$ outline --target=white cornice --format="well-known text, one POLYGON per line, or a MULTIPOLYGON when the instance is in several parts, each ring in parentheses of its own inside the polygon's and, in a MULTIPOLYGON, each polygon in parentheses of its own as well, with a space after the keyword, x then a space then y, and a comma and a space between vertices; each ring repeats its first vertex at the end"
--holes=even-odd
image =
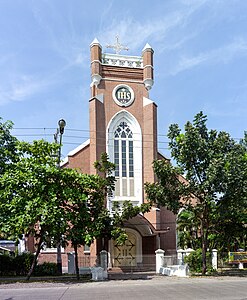
POLYGON ((69 152, 68 155, 69 156, 73 156, 81 150, 90 144, 90 139, 89 139, 74 149, 69 152))
POLYGON ((62 167, 69 162, 68 157, 67 155, 60 163, 60 167, 62 167))
POLYGON ((62 161, 60 165, 61 167, 65 165, 65 164, 69 162, 69 157, 73 156, 83 149, 90 144, 90 139, 89 139, 74 149, 69 152, 67 156, 68 157, 65 157, 62 161))
POLYGON ((143 61, 142 57, 138 56, 131 56, 116 54, 111 54, 105 53, 103 54, 102 55, 102 64, 105 65, 109 65, 121 67, 138 68, 142 68, 143 66, 143 61))
POLYGON ((95 60, 91 61, 91 65, 92 64, 96 62, 101 64, 101 61, 99 60, 95 60))
POLYGON ((104 95, 102 92, 101 94, 95 95, 95 98, 101 102, 102 103, 104 103, 104 95))
POLYGON ((155 104, 155 102, 150 99, 149 99, 145 97, 143 97, 143 107, 150 104, 155 104))
POLYGON ((151 65, 146 65, 142 68, 146 69, 144 68, 151 67, 152 69, 155 68, 151 65))

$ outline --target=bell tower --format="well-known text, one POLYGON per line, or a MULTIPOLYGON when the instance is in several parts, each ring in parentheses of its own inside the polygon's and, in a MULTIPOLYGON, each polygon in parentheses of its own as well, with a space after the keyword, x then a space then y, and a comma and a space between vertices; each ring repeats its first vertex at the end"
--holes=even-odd
POLYGON ((157 108, 155 103, 149 99, 149 92, 153 85, 153 50, 149 44, 146 44, 142 51, 141 56, 136 56, 124 55, 120 53, 123 50, 128 50, 128 48, 121 45, 117 36, 115 45, 107 45, 107 48, 113 48, 117 53, 102 53, 102 47, 96 38, 91 44, 91 88, 90 111, 90 159, 91 173, 96 172, 93 168, 93 162, 99 159, 102 152, 107 152, 111 161, 115 163, 116 167, 115 173, 116 183, 115 191, 112 199, 108 199, 108 206, 111 210, 113 200, 120 203, 125 200, 129 200, 135 205, 141 204, 145 201, 144 197, 143 186, 144 182, 154 182, 154 176, 152 163, 157 157, 157 108))
MULTIPOLYGON (((75 168, 86 174, 95 174, 94 162, 100 159, 101 153, 106 152, 111 160, 115 165, 115 175, 116 180, 114 193, 107 198, 107 208, 111 211, 116 201, 120 207, 125 200, 129 201, 134 205, 139 205, 145 202, 144 182, 156 182, 152 164, 155 159, 165 159, 157 150, 157 106, 148 96, 154 83, 153 68, 153 48, 147 43, 138 57, 120 53, 129 49, 122 45, 117 37, 115 44, 106 46, 107 49, 113 49, 116 53, 111 50, 103 52, 102 47, 98 40, 94 39, 90 46, 91 58, 91 79, 90 90, 91 94, 89 102, 90 139, 86 141, 68 154, 63 163, 63 167, 75 168)), ((109 241, 108 250, 111 255, 111 262, 112 266, 136 265, 145 264, 145 260, 152 255, 154 259, 155 250, 161 248, 167 251, 176 249, 176 229, 175 216, 165 208, 154 207, 144 215, 139 215, 126 221, 124 225, 128 238, 128 242, 120 248, 114 241, 109 241)), ((91 248, 92 254, 100 253, 102 242, 98 240, 91 248)))

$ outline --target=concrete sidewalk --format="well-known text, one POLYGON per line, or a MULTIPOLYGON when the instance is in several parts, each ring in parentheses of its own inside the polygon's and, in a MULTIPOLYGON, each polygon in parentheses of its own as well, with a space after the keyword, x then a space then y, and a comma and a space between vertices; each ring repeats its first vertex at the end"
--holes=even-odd
POLYGON ((87 282, 83 283, 73 282, 68 283, 64 282, 34 282, 24 283, 24 282, 12 284, 12 283, 0 285, 0 300, 4 300, 8 299, 15 300, 56 300, 107 299, 112 300, 119 299, 137 300, 135 299, 150 300, 158 300, 162 299, 169 300, 189 300, 193 299, 216 300, 231 300, 235 299, 247 300, 247 282, 246 278, 233 277, 205 278, 181 278, 156 276, 145 280, 141 279, 133 280, 116 280, 97 282, 87 282))

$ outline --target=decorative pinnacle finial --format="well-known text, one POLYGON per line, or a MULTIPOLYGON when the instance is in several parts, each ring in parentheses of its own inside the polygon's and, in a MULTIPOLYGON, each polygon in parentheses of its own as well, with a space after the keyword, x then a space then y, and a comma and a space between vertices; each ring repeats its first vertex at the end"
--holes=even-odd
POLYGON ((116 54, 118 54, 122 51, 120 50, 124 50, 128 51, 129 49, 129 48, 122 45, 119 41, 119 37, 120 36, 116 35, 116 43, 113 45, 107 44, 106 47, 109 48, 113 48, 116 52, 116 54))

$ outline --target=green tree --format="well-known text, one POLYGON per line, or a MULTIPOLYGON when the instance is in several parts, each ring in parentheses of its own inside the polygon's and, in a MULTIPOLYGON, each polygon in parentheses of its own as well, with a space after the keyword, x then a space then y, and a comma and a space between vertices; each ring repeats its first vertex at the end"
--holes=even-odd
POLYGON ((144 213, 150 209, 150 204, 144 204, 139 207, 134 207, 130 202, 125 202, 121 211, 117 210, 112 214, 110 213, 106 207, 106 198, 108 194, 111 194, 114 188, 115 177, 111 175, 115 168, 114 164, 110 163, 106 153, 102 153, 100 161, 95 162, 94 166, 100 173, 100 175, 79 174, 76 170, 68 169, 65 170, 62 189, 63 193, 63 199, 67 199, 63 204, 65 217, 69 225, 69 227, 65 234, 66 240, 71 242, 75 252, 75 263, 77 279, 79 279, 78 254, 78 247, 86 244, 89 245, 96 239, 103 239, 103 244, 106 244, 107 240, 112 238, 116 239, 121 243, 126 239, 126 235, 123 229, 123 222, 128 219, 137 215, 141 212, 144 213))
MULTIPOLYGON (((4 172, 8 169, 12 162, 15 161, 17 149, 16 150, 17 140, 11 133, 12 128, 14 124, 10 121, 3 122, 2 118, 0 118, 0 177, 3 176, 4 172)), ((0 238, 7 238, 10 237, 0 230, 0 238)), ((5 188, 1 185, 1 181, 0 184, 0 193, 5 188)), ((0 217, 0 223, 2 219, 3 221, 3 215, 1 212, 0 217)))
POLYGON ((41 140, 32 143, 22 142, 16 142, 16 158, 10 162, 0 178, 0 209, 1 213, 0 222, 0 231, 4 234, 18 237, 21 232, 30 237, 34 237, 36 242, 36 251, 32 265, 27 276, 28 280, 35 268, 39 254, 44 244, 51 241, 56 245, 62 235, 65 243, 71 240, 76 252, 77 275, 79 279, 77 249, 80 245, 89 244, 95 239, 102 237, 112 237, 124 239, 124 233, 120 227, 125 220, 141 212, 146 212, 149 207, 148 203, 138 208, 134 207, 129 203, 125 203, 123 212, 116 212, 113 217, 105 207, 106 196, 114 187, 114 178, 111 174, 115 166, 109 162, 106 154, 102 154, 101 160, 94 165, 103 176, 95 175, 81 174, 77 170, 65 168, 57 168, 57 153, 59 145, 41 140))
POLYGON ((202 271, 204 275, 207 269, 206 260, 206 254, 209 240, 208 239, 210 233, 215 231, 220 209, 222 211, 230 208, 234 214, 236 206, 240 208, 243 202, 246 201, 246 148, 242 145, 238 144, 225 132, 218 132, 215 130, 208 130, 206 125, 207 117, 201 112, 194 117, 193 123, 187 122, 183 133, 177 124, 170 125, 168 136, 170 140, 171 157, 177 162, 177 167, 174 167, 165 161, 154 161, 154 169, 159 181, 153 184, 146 183, 146 192, 150 200, 164 206, 177 214, 182 207, 192 212, 199 224, 201 242, 202 244, 202 271), (183 179, 182 175, 187 179, 183 179))
POLYGON ((197 249, 199 245, 198 244, 198 228, 199 226, 197 218, 195 216, 193 211, 185 210, 183 210, 178 214, 177 219, 177 232, 178 246, 182 248, 182 249, 189 248, 197 249))
POLYGON ((63 202, 64 216, 68 223, 68 228, 64 234, 66 241, 70 241, 75 251, 75 262, 77 279, 79 279, 78 254, 78 247, 85 244, 90 245, 93 241, 95 239, 99 238, 105 230, 107 225, 106 218, 108 218, 108 213, 105 206, 105 191, 108 187, 108 181, 98 175, 94 175, 82 174, 73 169, 65 169, 63 174, 64 178, 62 181, 63 199, 67 199, 63 202))
POLYGON ((17 139, 13 136, 12 136, 11 132, 13 125, 14 124, 10 121, 3 122, 1 116, 0 119, 0 176, 3 174, 5 170, 9 167, 10 163, 16 159, 16 149, 17 139))
POLYGON ((0 179, 0 183, 3 188, 0 192, 0 203, 1 217, 0 224, 2 232, 18 237, 22 232, 28 236, 33 236, 37 242, 34 260, 27 277, 29 279, 35 267, 43 243, 55 238, 55 241, 66 230, 67 226, 61 206, 60 193, 60 178, 61 170, 56 167, 56 157, 58 145, 49 143, 44 141, 34 141, 33 143, 21 142, 17 143, 17 158, 4 173, 0 179))
POLYGON ((27 277, 29 279, 35 268, 39 254, 44 244, 53 241, 54 247, 63 235, 65 241, 71 240, 76 252, 79 245, 91 243, 93 239, 98 237, 103 229, 101 225, 104 213, 105 192, 112 183, 113 179, 107 178, 103 178, 98 175, 92 175, 82 174, 72 169, 62 168, 57 168, 57 152, 59 145, 42 141, 34 141, 33 143, 19 142, 17 146, 17 160, 13 162, 0 179, 3 188, 0 195, 1 221, 0 225, 3 233, 10 234, 17 237, 20 233, 24 233, 28 236, 34 238, 36 242, 36 251, 33 262, 27 277))
POLYGON ((221 195, 220 200, 217 204, 217 221, 215 225, 215 241, 216 245, 223 251, 235 251, 239 248, 246 248, 247 226, 247 149, 247 133, 245 133, 244 139, 240 141, 240 145, 235 145, 233 151, 228 154, 223 174, 224 176, 224 188, 225 192, 221 195))

